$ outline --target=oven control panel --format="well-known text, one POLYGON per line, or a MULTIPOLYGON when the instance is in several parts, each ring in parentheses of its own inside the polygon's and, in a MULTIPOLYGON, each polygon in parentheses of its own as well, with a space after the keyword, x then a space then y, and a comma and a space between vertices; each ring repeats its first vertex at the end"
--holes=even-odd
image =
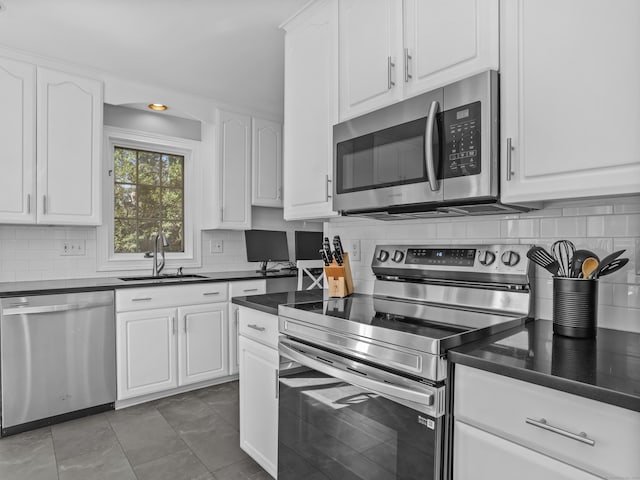
POLYGON ((390 273, 390 271, 411 271, 415 274, 419 272, 441 271, 445 272, 474 273, 521 275, 528 275, 530 263, 526 255, 531 246, 527 245, 507 244, 492 244, 490 245, 439 246, 427 245, 377 245, 372 264, 373 273, 390 273))

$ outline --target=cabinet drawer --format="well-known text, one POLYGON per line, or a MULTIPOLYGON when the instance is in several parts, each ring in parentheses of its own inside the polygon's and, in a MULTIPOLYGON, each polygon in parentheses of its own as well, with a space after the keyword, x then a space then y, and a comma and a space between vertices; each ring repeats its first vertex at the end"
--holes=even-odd
POLYGON ((279 332, 278 323, 278 316, 247 308, 239 307, 239 333, 244 336, 255 340, 263 344, 277 349, 279 332))
POLYGON ((230 298, 241 296, 245 296, 265 294, 266 292, 266 280, 262 279, 258 280, 235 281, 229 283, 229 294, 230 298))
POLYGON ((213 282, 211 283, 201 283, 186 285, 133 288, 129 289, 120 289, 116 291, 116 308, 118 312, 150 309, 184 305, 224 302, 228 300, 228 282, 213 282))
POLYGON ((636 454, 640 440, 640 413, 545 387, 464 366, 457 365, 455 373, 455 388, 454 413, 456 420, 465 422, 575 466, 600 475, 627 478, 640 477, 640 457, 636 454), (574 434, 579 438, 566 437, 563 432, 574 434), (593 445, 583 442, 589 439, 593 441, 593 445))

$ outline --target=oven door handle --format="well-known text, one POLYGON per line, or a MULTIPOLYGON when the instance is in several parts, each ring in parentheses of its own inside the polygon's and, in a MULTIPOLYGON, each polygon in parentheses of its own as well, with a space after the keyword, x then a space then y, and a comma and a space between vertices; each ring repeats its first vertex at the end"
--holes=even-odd
POLYGON ((387 380, 377 379, 368 373, 366 376, 347 370, 347 364, 341 364, 339 356, 301 344, 281 339, 279 345, 280 354, 300 364, 344 381, 355 386, 377 393, 388 398, 395 399, 425 407, 432 407, 434 403, 434 393, 416 391, 402 386, 391 383, 387 380), (342 369, 333 365, 343 365, 342 369))

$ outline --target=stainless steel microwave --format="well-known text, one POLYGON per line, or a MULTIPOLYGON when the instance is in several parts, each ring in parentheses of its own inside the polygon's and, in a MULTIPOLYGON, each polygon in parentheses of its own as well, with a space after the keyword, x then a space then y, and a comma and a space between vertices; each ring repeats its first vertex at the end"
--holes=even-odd
POLYGON ((336 125, 333 129, 334 165, 333 207, 346 215, 357 215, 388 219, 496 213, 528 210, 522 207, 504 205, 499 202, 498 85, 498 72, 487 71, 471 77, 336 125))

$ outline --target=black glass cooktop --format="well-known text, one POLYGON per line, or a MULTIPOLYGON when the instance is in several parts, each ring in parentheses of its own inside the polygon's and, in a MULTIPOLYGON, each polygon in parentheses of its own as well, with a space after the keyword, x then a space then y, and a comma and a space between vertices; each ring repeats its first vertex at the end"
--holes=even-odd
MULTIPOLYGON (((400 301, 381 298, 368 295, 355 295, 345 298, 331 298, 326 300, 292 305, 290 307, 307 312, 370 326, 436 339, 441 339, 472 330, 478 322, 477 313, 433 305, 421 304, 416 302, 400 301)), ((481 315, 486 318, 486 314, 481 315)))

